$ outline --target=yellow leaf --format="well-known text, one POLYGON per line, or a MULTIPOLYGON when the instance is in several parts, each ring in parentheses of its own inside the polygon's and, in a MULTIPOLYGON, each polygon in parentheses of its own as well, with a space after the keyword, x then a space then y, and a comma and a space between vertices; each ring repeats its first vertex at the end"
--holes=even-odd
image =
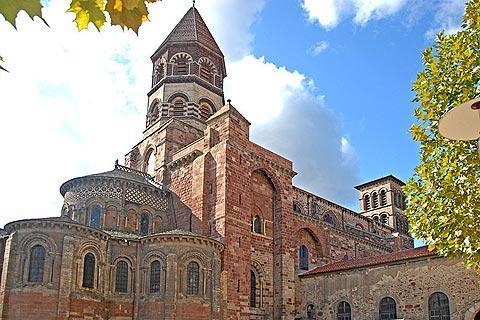
POLYGON ((106 10, 110 16, 112 25, 118 25, 124 28, 131 29, 138 34, 138 30, 140 26, 144 21, 148 20, 148 11, 146 6, 144 0, 137 1, 137 5, 130 10, 127 6, 127 2, 130 7, 135 0, 107 0, 106 10))
POLYGON ((75 21, 79 30, 87 29, 89 22, 93 23, 98 30, 103 26, 106 20, 106 17, 103 11, 105 7, 103 6, 105 5, 104 0, 72 0, 70 7, 68 11, 76 14, 75 21))

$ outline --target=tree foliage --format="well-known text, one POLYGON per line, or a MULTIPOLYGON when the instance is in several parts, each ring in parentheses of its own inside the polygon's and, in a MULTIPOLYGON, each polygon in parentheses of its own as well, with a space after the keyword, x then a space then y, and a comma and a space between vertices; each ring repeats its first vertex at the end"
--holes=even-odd
MULTIPOLYGON (((112 25, 117 25, 125 29, 130 29, 137 33, 142 23, 148 20, 148 13, 147 4, 155 2, 158 0, 71 0, 70 6, 68 11, 75 14, 74 20, 77 26, 78 30, 86 29, 91 22, 99 31, 108 22, 112 25), (109 21, 106 20, 109 16, 109 21)), ((43 18, 41 10, 42 8, 41 0, 0 0, 0 14, 11 24, 16 28, 16 18, 19 12, 23 10, 32 18, 38 17, 47 23, 43 18)))
POLYGON ((424 70, 419 73, 413 87, 416 94, 414 101, 418 104, 415 110, 416 123, 409 129, 414 139, 420 143, 421 164, 415 169, 415 173, 405 187, 408 205, 406 213, 410 221, 411 231, 418 237, 425 239, 430 248, 435 248, 439 254, 462 258, 466 265, 480 271, 480 160, 477 150, 476 141, 461 142, 449 140, 440 136, 438 129, 439 120, 450 109, 479 95, 480 87, 480 0, 471 0, 467 5, 462 26, 459 32, 449 35, 440 32, 435 39, 435 44, 423 52, 424 70))

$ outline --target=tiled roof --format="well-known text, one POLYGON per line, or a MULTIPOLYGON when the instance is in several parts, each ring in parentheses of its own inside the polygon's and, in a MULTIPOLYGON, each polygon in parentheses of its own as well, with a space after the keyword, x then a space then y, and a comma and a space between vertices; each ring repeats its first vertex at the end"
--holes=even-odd
POLYGON ((373 256, 350 260, 333 262, 313 269, 302 274, 301 276, 312 276, 320 274, 347 270, 383 264, 386 264, 400 261, 431 256, 436 256, 435 252, 430 252, 426 246, 417 248, 404 250, 388 254, 373 256))
POLYGON ((184 16, 160 46, 159 48, 163 47, 166 43, 171 43, 198 42, 222 56, 223 54, 200 14, 196 8, 192 7, 184 16))

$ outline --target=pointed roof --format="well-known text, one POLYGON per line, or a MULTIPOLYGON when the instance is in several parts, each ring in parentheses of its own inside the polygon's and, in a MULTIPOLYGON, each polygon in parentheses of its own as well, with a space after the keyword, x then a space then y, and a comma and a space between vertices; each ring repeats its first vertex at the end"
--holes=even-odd
POLYGON ((223 57, 223 54, 200 14, 195 7, 191 7, 163 42, 157 50, 157 51, 168 43, 174 43, 197 42, 205 46, 223 57))

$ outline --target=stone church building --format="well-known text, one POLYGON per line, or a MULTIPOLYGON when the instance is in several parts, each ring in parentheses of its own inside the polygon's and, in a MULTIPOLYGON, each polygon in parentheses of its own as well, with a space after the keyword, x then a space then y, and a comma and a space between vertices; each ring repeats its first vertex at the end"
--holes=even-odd
POLYGON ((250 141, 249 134, 250 122, 238 112, 223 95, 223 81, 227 74, 223 54, 196 8, 192 7, 152 55, 152 85, 148 95, 145 129, 141 140, 129 150, 122 165, 116 163, 112 171, 70 179, 59 188, 65 201, 59 217, 13 221, 0 230, 0 319, 36 320, 69 319, 155 320, 160 319, 333 319, 338 320, 387 319, 480 320, 480 276, 473 271, 465 269, 459 261, 440 257, 424 248, 414 248, 404 213, 405 199, 401 189, 403 182, 390 175, 359 185, 360 212, 356 212, 293 185, 294 172, 292 162, 250 141))

